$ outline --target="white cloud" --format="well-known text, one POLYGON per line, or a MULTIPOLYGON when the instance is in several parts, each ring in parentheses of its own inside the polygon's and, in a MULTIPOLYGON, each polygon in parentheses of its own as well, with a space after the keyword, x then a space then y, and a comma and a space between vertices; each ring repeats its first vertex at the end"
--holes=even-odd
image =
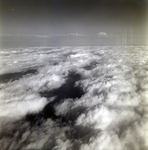
MULTIPOLYGON (((140 150, 148 148, 148 143, 147 142, 148 136, 146 135, 148 122, 147 117, 148 108, 147 103, 148 94, 147 89, 147 74, 148 64, 143 65, 142 59, 147 59, 148 52, 143 47, 125 47, 110 47, 64 47, 58 48, 46 47, 34 48, 3 49, 0 53, 2 60, 0 64, 0 71, 1 69, 0 79, 2 74, 19 72, 28 68, 37 68, 37 73, 33 74, 28 74, 12 82, 0 83, 0 136, 0 147, 3 149, 61 149, 102 150, 108 150, 108 144, 112 150, 116 149, 121 150, 125 149, 129 150, 134 149, 140 150), (57 95, 48 98, 42 97, 39 93, 42 91, 49 91, 60 88, 64 85, 71 89, 69 83, 75 84, 72 86, 82 88, 85 93, 79 98, 64 98, 54 104, 55 115, 62 118, 59 121, 49 118, 45 120, 39 125, 35 125, 32 127, 23 119, 27 113, 36 113, 42 110, 45 105, 49 102, 53 102, 57 95), (80 80, 73 82, 75 79, 68 77, 70 71, 74 72, 80 76, 80 80)), ((65 91, 67 95, 73 91, 65 91)), ((59 93, 59 99, 61 95, 59 93)))
POLYGON ((80 37, 84 37, 85 35, 78 33, 68 33, 67 36, 73 36, 80 37))
POLYGON ((108 34, 105 32, 100 32, 96 34, 100 37, 108 37, 108 34))

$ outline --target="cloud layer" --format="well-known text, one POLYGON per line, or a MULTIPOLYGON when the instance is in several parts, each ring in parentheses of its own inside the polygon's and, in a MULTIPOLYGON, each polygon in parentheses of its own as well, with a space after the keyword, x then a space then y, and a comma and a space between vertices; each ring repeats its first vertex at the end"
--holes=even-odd
POLYGON ((146 150, 148 146, 147 142, 148 138, 147 131, 148 120, 147 115, 148 109, 147 105, 148 91, 148 76, 147 47, 141 46, 115 47, 99 46, 97 47, 36 47, 32 48, 4 49, 0 50, 0 94, 0 145, 1 149, 54 149, 63 150, 67 149, 74 150, 108 150, 108 145, 111 150, 117 149, 118 150, 130 149, 139 150, 146 150))

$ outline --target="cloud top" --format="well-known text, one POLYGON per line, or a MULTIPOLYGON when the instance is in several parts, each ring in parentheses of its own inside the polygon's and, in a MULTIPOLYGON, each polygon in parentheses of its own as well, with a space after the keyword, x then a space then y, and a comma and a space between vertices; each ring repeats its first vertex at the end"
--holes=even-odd
POLYGON ((96 34, 100 37, 108 37, 108 34, 105 32, 100 32, 96 34))
POLYGON ((148 54, 147 47, 121 46, 115 48, 110 46, 100 47, 44 47, 4 49, 0 52, 0 68, 1 72, 0 77, 2 81, 2 76, 15 74, 19 76, 13 80, 7 80, 7 82, 0 82, 0 145, 1 149, 46 149, 73 150, 77 149, 84 150, 108 150, 108 144, 111 150, 129 150, 133 149, 140 150, 146 150, 148 146, 147 140, 148 135, 146 135, 148 122, 147 118, 148 106, 148 80, 147 76, 148 65, 147 58, 148 54), (21 76, 17 72, 23 72, 28 68, 36 68, 37 72, 28 73, 21 76))

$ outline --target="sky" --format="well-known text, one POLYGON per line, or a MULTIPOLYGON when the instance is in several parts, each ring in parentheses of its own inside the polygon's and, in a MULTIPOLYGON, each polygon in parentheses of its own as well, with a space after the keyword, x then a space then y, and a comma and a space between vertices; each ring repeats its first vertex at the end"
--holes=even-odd
POLYGON ((0 0, 0 19, 1 33, 14 34, 42 34, 40 35, 49 34, 60 34, 71 33, 76 32, 84 34, 93 34, 97 32, 103 32, 101 31, 113 33, 124 31, 122 30, 126 29, 131 31, 132 28, 136 32, 144 33, 146 28, 147 18, 147 5, 146 1, 142 0, 103 0, 99 1, 93 0, 81 0, 77 1, 69 0, 49 0, 51 1, 43 0, 27 0, 29 1, 23 0, 0 0))

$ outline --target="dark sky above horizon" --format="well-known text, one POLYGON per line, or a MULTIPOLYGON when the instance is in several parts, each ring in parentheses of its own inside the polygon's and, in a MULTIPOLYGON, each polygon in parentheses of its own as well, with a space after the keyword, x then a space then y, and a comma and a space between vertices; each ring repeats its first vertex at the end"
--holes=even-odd
POLYGON ((49 34, 62 34, 78 32, 77 33, 92 35, 90 34, 95 34, 101 32, 106 32, 110 34, 118 34, 123 33, 125 29, 130 32, 131 30, 135 34, 145 34, 147 29, 147 10, 148 4, 146 0, 99 0, 101 1, 93 0, 48 0, 0 0, 0 33, 5 34, 42 34, 40 35, 49 34))

